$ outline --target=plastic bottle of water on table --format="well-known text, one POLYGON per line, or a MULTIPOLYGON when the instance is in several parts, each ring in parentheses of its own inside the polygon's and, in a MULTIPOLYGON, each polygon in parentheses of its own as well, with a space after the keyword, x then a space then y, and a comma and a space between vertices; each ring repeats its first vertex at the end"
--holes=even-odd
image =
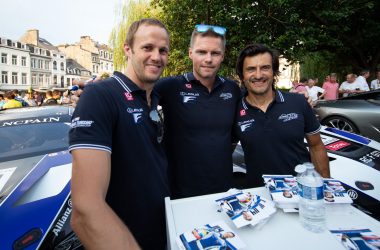
POLYGON ((324 231, 326 222, 326 216, 325 205, 323 199, 323 179, 315 169, 313 163, 304 163, 296 166, 295 170, 298 174, 297 177, 297 182, 299 189, 299 218, 301 223, 303 227, 310 231, 318 233, 324 231))

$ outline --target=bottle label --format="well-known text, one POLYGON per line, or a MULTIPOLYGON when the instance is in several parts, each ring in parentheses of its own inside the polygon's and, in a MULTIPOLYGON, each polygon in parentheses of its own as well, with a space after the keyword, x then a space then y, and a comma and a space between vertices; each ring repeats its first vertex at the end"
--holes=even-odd
POLYGON ((302 197, 306 199, 314 200, 318 200, 323 199, 324 195, 323 194, 323 186, 317 187, 310 187, 303 185, 298 182, 299 190, 299 195, 302 197))

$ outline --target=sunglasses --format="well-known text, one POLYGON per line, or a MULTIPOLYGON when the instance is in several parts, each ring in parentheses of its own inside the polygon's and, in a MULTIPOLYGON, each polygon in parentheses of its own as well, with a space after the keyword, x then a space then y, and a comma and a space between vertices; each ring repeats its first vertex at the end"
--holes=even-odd
POLYGON ((201 24, 197 24, 199 25, 195 25, 195 28, 197 32, 204 33, 208 31, 209 30, 211 30, 217 34, 224 36, 226 33, 226 28, 220 26, 216 26, 201 24))
POLYGON ((160 143, 161 143, 163 139, 164 129, 162 118, 157 109, 155 109, 150 111, 149 116, 153 123, 156 125, 157 129, 157 142, 160 143))

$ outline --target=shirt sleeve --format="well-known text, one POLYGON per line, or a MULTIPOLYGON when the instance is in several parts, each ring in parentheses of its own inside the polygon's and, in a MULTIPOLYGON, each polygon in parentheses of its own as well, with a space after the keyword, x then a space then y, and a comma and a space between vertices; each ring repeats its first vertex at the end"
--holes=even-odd
POLYGON ((113 99, 111 95, 107 94, 105 89, 100 86, 92 85, 88 85, 85 89, 81 96, 73 114, 72 119, 71 128, 69 132, 69 151, 81 148, 86 148, 102 150, 110 152, 112 151, 112 138, 113 124, 115 124, 115 120, 117 115, 114 108, 116 105, 112 103, 113 99))
POLYGON ((315 134, 319 132, 321 128, 321 126, 313 110, 306 100, 305 98, 302 98, 304 110, 303 112, 305 123, 305 125, 304 130, 305 134, 310 135, 315 134))

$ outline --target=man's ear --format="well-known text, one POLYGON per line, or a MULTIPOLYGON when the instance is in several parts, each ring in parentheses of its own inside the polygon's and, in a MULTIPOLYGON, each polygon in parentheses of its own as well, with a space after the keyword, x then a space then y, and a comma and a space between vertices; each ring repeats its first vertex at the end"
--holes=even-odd
POLYGON ((132 52, 133 54, 132 50, 132 47, 131 47, 127 44, 125 42, 124 47, 124 52, 128 60, 129 57, 130 59, 132 52))
POLYGON ((193 52, 191 47, 189 47, 189 58, 192 59, 192 54, 193 52))

